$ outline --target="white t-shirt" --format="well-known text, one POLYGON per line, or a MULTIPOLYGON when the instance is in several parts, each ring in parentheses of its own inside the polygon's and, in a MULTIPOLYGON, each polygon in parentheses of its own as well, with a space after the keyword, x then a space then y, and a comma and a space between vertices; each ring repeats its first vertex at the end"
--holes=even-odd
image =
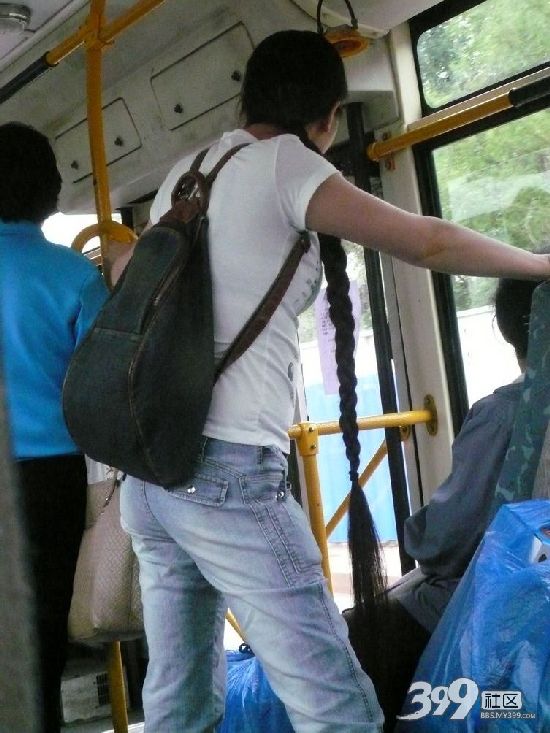
MULTIPOLYGON (((212 188, 208 216, 214 307, 215 352, 217 359, 223 355, 270 287, 297 238, 297 233, 305 228, 305 216, 310 199, 320 184, 337 171, 333 165, 306 147, 296 136, 287 134, 260 141, 244 130, 238 129, 224 135, 209 151, 200 169, 208 173, 226 151, 240 143, 252 143, 236 153, 220 172, 212 188)), ((204 431, 207 436, 231 442, 258 445, 276 445, 288 453, 289 441, 287 433, 293 418, 296 393, 295 379, 300 367, 297 333, 297 316, 315 299, 321 280, 321 266, 317 236, 311 235, 312 247, 304 256, 284 298, 266 327, 244 354, 223 372, 215 386, 211 406, 204 431)), ((150 217, 153 224, 170 208, 171 193, 180 176, 188 170, 192 159, 187 157, 176 164, 160 188, 152 205, 150 217)))

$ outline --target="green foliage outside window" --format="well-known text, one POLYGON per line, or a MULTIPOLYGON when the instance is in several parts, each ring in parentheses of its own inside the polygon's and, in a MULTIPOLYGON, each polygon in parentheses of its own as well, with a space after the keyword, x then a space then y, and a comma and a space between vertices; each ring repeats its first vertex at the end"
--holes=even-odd
POLYGON ((418 57, 422 84, 426 103, 434 109, 545 63, 550 59, 549 29, 550 25, 550 4, 546 0, 487 0, 482 3, 425 32, 420 38, 418 44, 418 57))
MULTIPOLYGON (((443 217, 519 247, 530 250, 550 243, 550 109, 539 112, 435 150, 433 154, 443 217)), ((482 278, 460 277, 455 279, 455 294, 458 310, 465 310, 491 303, 495 281, 482 278)))
MULTIPOLYGON (((550 111, 545 110, 434 150, 433 156, 441 208, 444 217, 516 246, 529 250, 550 243, 549 205, 550 201, 550 111)), ((426 103, 434 108, 448 104, 548 62, 550 55, 549 33, 550 25, 550 6, 547 0, 486 0, 478 5, 425 32, 418 41, 418 56, 422 86, 426 103)), ((453 279, 457 310, 466 310, 492 303, 495 280, 460 276, 453 279)))

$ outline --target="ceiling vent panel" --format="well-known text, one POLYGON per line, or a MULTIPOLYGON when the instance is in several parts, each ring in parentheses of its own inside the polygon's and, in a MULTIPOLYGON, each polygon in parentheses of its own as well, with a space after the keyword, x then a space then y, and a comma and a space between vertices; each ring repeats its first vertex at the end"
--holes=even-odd
POLYGON ((173 130, 228 101, 239 95, 246 62, 253 49, 251 41, 243 25, 239 24, 153 76, 151 82, 164 124, 168 129, 173 130))
MULTIPOLYGON (((126 156, 141 147, 141 143, 139 135, 124 100, 120 98, 103 107, 103 117, 106 161, 108 165, 126 156)), ((64 181, 74 183, 91 175, 92 170, 87 119, 79 123, 57 136, 55 140, 55 150, 61 174, 64 181)))

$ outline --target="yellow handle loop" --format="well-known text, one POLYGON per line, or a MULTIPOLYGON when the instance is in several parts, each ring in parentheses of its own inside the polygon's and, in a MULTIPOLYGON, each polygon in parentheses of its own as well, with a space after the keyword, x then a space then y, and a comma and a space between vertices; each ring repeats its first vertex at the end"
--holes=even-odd
POLYGON ((88 241, 94 237, 104 234, 107 239, 115 241, 119 243, 133 245, 137 239, 137 235, 132 229, 118 222, 112 220, 108 220, 103 222, 91 225, 83 229, 75 238, 71 246, 74 249, 81 252, 88 241))

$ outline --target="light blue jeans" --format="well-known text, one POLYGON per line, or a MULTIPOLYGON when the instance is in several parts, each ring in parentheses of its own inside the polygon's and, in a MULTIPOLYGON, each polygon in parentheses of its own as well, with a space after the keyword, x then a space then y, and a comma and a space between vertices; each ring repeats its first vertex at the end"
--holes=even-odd
POLYGON ((150 657, 143 693, 146 733, 212 733, 223 715, 225 692, 225 653, 223 647, 224 614, 230 606, 248 642, 261 663, 273 689, 284 703, 296 733, 362 733, 380 731, 383 717, 370 679, 362 670, 349 644, 347 627, 328 590, 321 570, 320 554, 304 514, 286 486, 287 459, 278 448, 243 445, 205 438, 192 482, 169 490, 129 477, 123 484, 121 498, 122 524, 130 534, 139 561, 145 625, 150 657))

